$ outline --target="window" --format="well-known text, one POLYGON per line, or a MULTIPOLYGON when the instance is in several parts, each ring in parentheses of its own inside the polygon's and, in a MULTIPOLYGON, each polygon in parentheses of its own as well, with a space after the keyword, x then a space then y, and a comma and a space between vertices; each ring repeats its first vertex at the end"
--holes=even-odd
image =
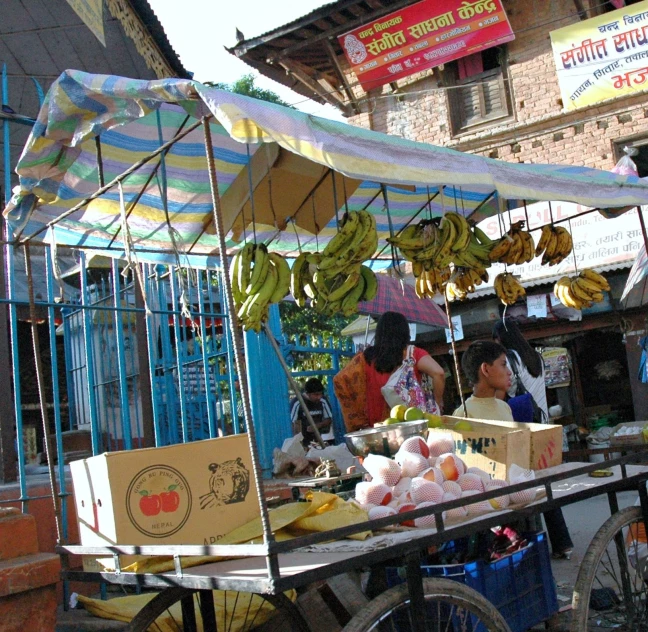
POLYGON ((643 178, 648 176, 648 137, 635 137, 624 140, 616 141, 613 145, 615 163, 619 161, 625 154, 623 147, 632 147, 637 150, 637 154, 631 157, 637 168, 639 177, 643 178))
POLYGON ((494 47, 447 64, 443 70, 447 91, 448 108, 453 135, 470 131, 476 127, 488 125, 494 122, 511 116, 512 112, 504 61, 506 52, 504 47, 494 47))

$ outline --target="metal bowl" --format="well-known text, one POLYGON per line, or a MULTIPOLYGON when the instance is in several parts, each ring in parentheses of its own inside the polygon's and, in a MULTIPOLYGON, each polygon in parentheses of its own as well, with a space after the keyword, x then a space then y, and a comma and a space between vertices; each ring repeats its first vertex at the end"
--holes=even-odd
POLYGON ((409 437, 418 436, 425 438, 428 428, 426 419, 375 427, 346 434, 345 439, 348 448, 355 456, 365 457, 369 454, 382 455, 388 457, 393 457, 404 441, 409 437))

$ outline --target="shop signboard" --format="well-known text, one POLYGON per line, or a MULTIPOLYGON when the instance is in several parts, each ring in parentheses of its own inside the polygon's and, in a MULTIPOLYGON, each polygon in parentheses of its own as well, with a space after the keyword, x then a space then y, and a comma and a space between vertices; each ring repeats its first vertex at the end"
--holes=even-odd
POLYGON ((501 0, 478 0, 474 2, 454 0, 423 0, 364 25, 342 35, 338 39, 352 70, 365 91, 375 88, 413 74, 515 39, 501 0))
POLYGON ((550 32, 553 52, 564 109, 568 111, 589 106, 611 98, 629 96, 648 89, 648 0, 641 2, 550 32))

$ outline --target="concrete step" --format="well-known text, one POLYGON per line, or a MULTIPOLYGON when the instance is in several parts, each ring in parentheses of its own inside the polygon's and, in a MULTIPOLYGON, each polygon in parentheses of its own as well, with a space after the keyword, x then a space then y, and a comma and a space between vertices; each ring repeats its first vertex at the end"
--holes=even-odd
POLYGON ((77 609, 65 611, 61 605, 57 610, 57 620, 55 632, 121 632, 126 630, 128 623, 104 619, 93 616, 83 609, 77 609))
POLYGON ((15 558, 34 554, 39 551, 36 523, 34 516, 21 513, 17 508, 3 508, 0 512, 0 560, 7 560, 15 558))

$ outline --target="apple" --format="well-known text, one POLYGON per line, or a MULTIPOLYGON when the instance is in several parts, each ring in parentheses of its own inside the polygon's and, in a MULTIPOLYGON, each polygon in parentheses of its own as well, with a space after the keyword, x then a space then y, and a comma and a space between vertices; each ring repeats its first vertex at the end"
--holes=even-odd
POLYGON ((424 502, 432 502, 436 503, 441 502, 443 495, 443 489, 439 484, 417 477, 412 480, 410 491, 413 502, 417 504, 424 502))
POLYGON ((169 513, 173 513, 178 509, 180 502, 180 498, 179 494, 175 491, 176 485, 170 485, 166 492, 160 492, 161 508, 162 512, 169 513))
MULTIPOLYGON (((418 507, 413 503, 406 503, 398 506, 398 512, 399 514, 415 510, 418 507)), ((399 524, 402 526, 415 527, 414 520, 405 520, 399 524)))
POLYGON ((146 489, 139 492, 141 496, 139 503, 140 509, 145 516, 154 516, 160 513, 162 506, 160 495, 154 494, 150 495, 146 489))
POLYGON ((429 457, 429 448, 426 442, 420 437, 414 436, 415 437, 410 437, 403 442, 400 447, 401 451, 419 454, 427 458, 429 457))
POLYGON ((442 484, 446 480, 444 474, 439 468, 435 467, 431 467, 419 474, 419 476, 428 480, 434 482, 438 484, 442 484))
POLYGON ((438 457, 436 466, 442 471, 446 479, 449 480, 455 481, 464 473, 465 469, 463 461, 453 453, 448 453, 438 457))

